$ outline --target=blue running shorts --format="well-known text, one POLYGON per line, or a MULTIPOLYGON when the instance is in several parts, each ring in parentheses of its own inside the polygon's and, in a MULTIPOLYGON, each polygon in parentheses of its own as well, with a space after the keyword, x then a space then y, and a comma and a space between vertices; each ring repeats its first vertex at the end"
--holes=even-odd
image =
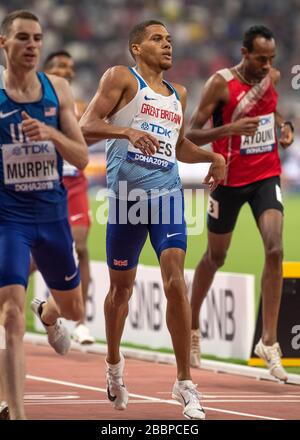
POLYGON ((80 281, 80 276, 77 258, 69 224, 67 219, 58 221, 36 224, 27 224, 15 222, 10 222, 0 221, 0 287, 13 284, 22 284, 26 289, 28 281, 30 262, 30 254, 32 254, 38 268, 43 276, 48 287, 52 289, 64 291, 73 289, 79 285, 80 281))
POLYGON ((163 250, 171 248, 179 248, 186 251, 187 245, 187 236, 186 225, 184 217, 184 200, 182 191, 178 190, 155 198, 134 202, 120 200, 111 198, 109 201, 109 218, 107 227, 106 242, 107 263, 110 268, 117 270, 128 270, 137 266, 140 254, 149 232, 150 240, 159 260, 163 250))

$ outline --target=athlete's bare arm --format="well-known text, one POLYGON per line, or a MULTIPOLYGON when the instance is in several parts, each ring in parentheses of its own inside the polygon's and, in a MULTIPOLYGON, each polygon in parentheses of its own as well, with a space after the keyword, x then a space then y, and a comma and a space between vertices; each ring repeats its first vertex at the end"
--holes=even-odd
POLYGON ((237 121, 214 128, 203 129, 203 127, 212 115, 219 104, 228 102, 229 98, 229 93, 227 83, 221 75, 215 74, 205 84, 201 100, 198 107, 191 120, 191 126, 186 136, 192 141, 198 145, 204 145, 217 139, 235 135, 244 135, 253 136, 257 128, 259 119, 258 117, 249 117, 243 118, 237 121))
POLYGON ((87 108, 87 102, 82 101, 80 100, 76 100, 75 103, 75 113, 78 120, 79 121, 86 110, 87 108))
POLYGON ((77 121, 74 110, 74 101, 70 87, 67 81, 56 76, 48 75, 56 91, 60 105, 59 113, 60 131, 52 127, 47 125, 36 119, 30 117, 26 112, 22 112, 23 122, 22 124, 24 132, 30 141, 51 140, 64 159, 79 169, 84 169, 88 162, 88 150, 77 121))
MULTIPOLYGON (((225 160, 222 155, 205 150, 199 147, 184 136, 184 117, 183 122, 180 132, 176 147, 176 156, 179 161, 187 163, 212 163, 208 173, 203 182, 211 185, 212 190, 216 187, 219 182, 224 179, 225 173, 225 160)), ((186 90, 182 85, 173 84, 179 94, 183 112, 184 115, 186 107, 186 90)))
POLYGON ((115 66, 105 72, 100 81, 98 89, 95 95, 81 119, 80 124, 84 137, 89 144, 105 139, 115 138, 128 139, 134 147, 139 148, 144 154, 153 155, 159 147, 159 144, 155 137, 142 131, 126 127, 122 127, 110 124, 107 120, 112 115, 122 108, 132 100, 137 91, 137 81, 126 66, 115 66))

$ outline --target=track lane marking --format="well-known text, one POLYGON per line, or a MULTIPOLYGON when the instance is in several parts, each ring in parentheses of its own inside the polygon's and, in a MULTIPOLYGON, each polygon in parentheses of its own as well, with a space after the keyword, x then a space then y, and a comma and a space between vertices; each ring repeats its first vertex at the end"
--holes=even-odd
MULTIPOLYGON (((94 391, 102 392, 106 394, 106 389, 104 388, 97 387, 86 385, 79 384, 72 382, 64 381, 37 376, 31 375, 26 375, 26 378, 32 380, 49 383, 72 387, 82 389, 94 391)), ((204 409, 217 412, 242 416, 247 417, 263 419, 268 420, 284 420, 281 419, 259 415, 241 412, 227 410, 204 406, 204 409)), ((129 396, 143 399, 149 401, 155 401, 158 403, 163 403, 175 405, 182 405, 180 403, 174 400, 164 399, 160 399, 148 396, 133 393, 129 393, 129 396)))

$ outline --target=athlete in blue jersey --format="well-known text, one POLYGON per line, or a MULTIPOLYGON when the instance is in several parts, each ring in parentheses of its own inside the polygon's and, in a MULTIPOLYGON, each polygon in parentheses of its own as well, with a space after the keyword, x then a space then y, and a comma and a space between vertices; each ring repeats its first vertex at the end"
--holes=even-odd
POLYGON ((47 302, 35 301, 31 307, 46 328, 49 342, 58 353, 65 354, 70 346, 70 338, 59 317, 76 320, 81 319, 83 308, 78 265, 74 258, 74 246, 67 218, 66 192, 62 184, 62 168, 63 158, 82 170, 88 162, 87 148, 79 128, 74 111, 74 103, 68 83, 63 79, 36 71, 42 44, 42 31, 37 17, 27 11, 16 11, 6 16, 2 22, 0 45, 4 52, 7 67, 1 78, 0 101, 0 205, 0 319, 5 331, 5 355, 1 357, 2 362, 0 374, 4 385, 4 393, 8 402, 11 419, 25 419, 23 402, 24 372, 23 338, 24 330, 24 306, 31 252, 52 294, 47 302))
POLYGON ((167 324, 171 335, 177 363, 177 379, 173 388, 173 397, 182 403, 184 416, 191 419, 204 419, 205 415, 196 388, 191 379, 189 364, 190 330, 190 313, 184 276, 184 263, 186 247, 186 227, 183 214, 183 198, 177 164, 177 159, 187 163, 208 162, 213 163, 204 181, 215 186, 224 176, 226 162, 218 155, 202 150, 184 137, 183 111, 186 103, 186 92, 183 86, 168 83, 163 80, 163 72, 172 66, 172 48, 170 36, 165 26, 158 21, 149 21, 137 25, 130 34, 129 48, 136 62, 136 68, 117 66, 108 70, 102 78, 97 92, 80 122, 86 140, 90 143, 107 138, 107 180, 111 195, 110 202, 109 222, 107 228, 107 256, 110 278, 110 289, 105 301, 106 332, 108 345, 107 366, 108 397, 115 409, 125 409, 128 402, 128 393, 123 381, 124 359, 119 350, 121 338, 128 310, 128 302, 132 293, 139 256, 148 233, 159 260, 167 302, 167 324), (136 223, 135 211, 147 211, 146 218, 136 223), (138 207, 130 200, 137 193, 141 201, 138 207), (124 206, 129 218, 124 219, 124 206), (164 214, 170 218, 163 222, 164 214))

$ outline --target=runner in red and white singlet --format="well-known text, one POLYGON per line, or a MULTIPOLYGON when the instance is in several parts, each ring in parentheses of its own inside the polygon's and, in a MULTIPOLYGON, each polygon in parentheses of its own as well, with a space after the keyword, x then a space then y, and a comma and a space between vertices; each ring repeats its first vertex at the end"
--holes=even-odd
POLYGON ((276 129, 280 130, 279 142, 284 149, 293 142, 293 124, 283 119, 277 111, 277 94, 275 87, 281 74, 271 66, 277 50, 272 32, 263 26, 253 26, 245 34, 241 51, 243 58, 239 64, 229 69, 221 70, 211 77, 205 86, 199 106, 193 118, 188 138, 199 145, 212 142, 214 152, 222 153, 227 162, 227 171, 225 179, 210 195, 208 203, 208 247, 195 272, 191 302, 192 312, 192 330, 191 365, 198 367, 200 362, 199 329, 199 314, 202 303, 213 280, 215 273, 224 263, 239 212, 244 203, 249 203, 263 241, 265 252, 265 263, 262 277, 263 321, 262 337, 255 347, 255 353, 265 361, 271 374, 279 380, 286 381, 288 376, 282 366, 280 358, 281 354, 277 339, 277 328, 282 286, 282 243, 283 209, 280 186, 280 175, 281 171, 276 134, 276 129), (203 129, 204 124, 211 118, 213 128, 203 129))
POLYGON ((238 75, 236 69, 224 69, 216 73, 226 81, 229 95, 229 101, 219 106, 214 112, 212 116, 212 124, 217 127, 221 125, 228 124, 244 117, 259 117, 259 122, 257 130, 253 137, 236 135, 215 140, 213 144, 214 151, 222 154, 226 159, 228 167, 227 170, 227 176, 224 184, 230 186, 241 186, 274 176, 280 175, 281 170, 278 152, 275 128, 275 118, 278 96, 274 86, 277 74, 276 72, 271 72, 259 83, 253 86, 244 83, 238 75))

